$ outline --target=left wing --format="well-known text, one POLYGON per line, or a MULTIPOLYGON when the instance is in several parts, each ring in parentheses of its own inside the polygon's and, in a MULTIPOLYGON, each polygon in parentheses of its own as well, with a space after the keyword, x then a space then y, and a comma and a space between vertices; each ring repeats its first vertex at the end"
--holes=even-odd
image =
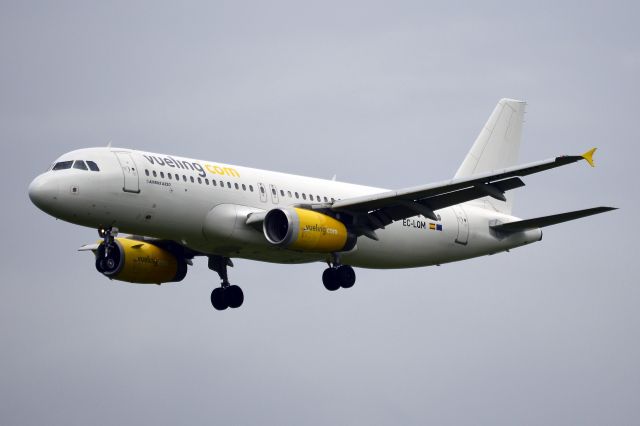
MULTIPOLYGON (((433 220, 440 220, 434 211, 471 200, 490 196, 504 202, 504 192, 525 185, 520 177, 585 160, 593 167, 593 157, 596 147, 581 155, 562 156, 529 164, 502 169, 467 177, 377 194, 355 197, 334 202, 329 208, 330 211, 350 213, 354 218, 354 229, 358 232, 376 240, 375 229, 383 228, 393 222, 420 214, 433 220)), ((324 204, 318 208, 327 208, 324 204)))

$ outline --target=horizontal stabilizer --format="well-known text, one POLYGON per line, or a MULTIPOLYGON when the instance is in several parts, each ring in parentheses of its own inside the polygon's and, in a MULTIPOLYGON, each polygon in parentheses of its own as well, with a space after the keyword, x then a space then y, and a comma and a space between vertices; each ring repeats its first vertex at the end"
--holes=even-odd
POLYGON ((573 220, 617 209, 613 207, 596 207, 587 209, 564 213, 541 217, 512 222, 493 226, 491 228, 500 232, 516 232, 548 226, 573 220))

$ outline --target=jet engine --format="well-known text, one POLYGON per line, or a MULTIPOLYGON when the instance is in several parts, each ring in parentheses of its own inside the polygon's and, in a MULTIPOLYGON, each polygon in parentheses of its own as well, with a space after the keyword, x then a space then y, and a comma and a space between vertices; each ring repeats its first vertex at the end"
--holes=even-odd
POLYGON ((157 284, 181 281, 187 274, 187 264, 185 259, 174 254, 169 251, 148 242, 124 238, 115 238, 113 248, 109 250, 109 254, 105 257, 105 246, 102 242, 95 251, 96 259, 96 269, 101 273, 111 279, 133 283, 148 284, 157 284))
POLYGON ((290 249, 307 252, 328 253, 352 250, 356 243, 356 238, 341 221, 325 214, 305 209, 288 207, 272 209, 266 215, 263 222, 263 231, 267 240, 272 244, 290 249))

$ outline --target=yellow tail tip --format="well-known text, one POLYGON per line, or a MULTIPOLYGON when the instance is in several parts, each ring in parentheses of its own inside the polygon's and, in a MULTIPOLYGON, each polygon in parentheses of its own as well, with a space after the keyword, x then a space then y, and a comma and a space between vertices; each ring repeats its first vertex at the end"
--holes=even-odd
POLYGON ((595 167, 593 156, 597 148, 592 148, 592 149, 588 151, 581 155, 582 158, 586 160, 591 167, 595 167))

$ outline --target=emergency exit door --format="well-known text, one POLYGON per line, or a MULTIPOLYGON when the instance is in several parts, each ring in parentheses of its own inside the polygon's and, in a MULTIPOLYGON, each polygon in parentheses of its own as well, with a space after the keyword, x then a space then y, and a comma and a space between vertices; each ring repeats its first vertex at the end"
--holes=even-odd
POLYGON ((468 218, 465 212, 461 205, 452 206, 457 219, 458 225, 458 233, 455 242, 464 245, 468 244, 469 229, 469 225, 468 218))

